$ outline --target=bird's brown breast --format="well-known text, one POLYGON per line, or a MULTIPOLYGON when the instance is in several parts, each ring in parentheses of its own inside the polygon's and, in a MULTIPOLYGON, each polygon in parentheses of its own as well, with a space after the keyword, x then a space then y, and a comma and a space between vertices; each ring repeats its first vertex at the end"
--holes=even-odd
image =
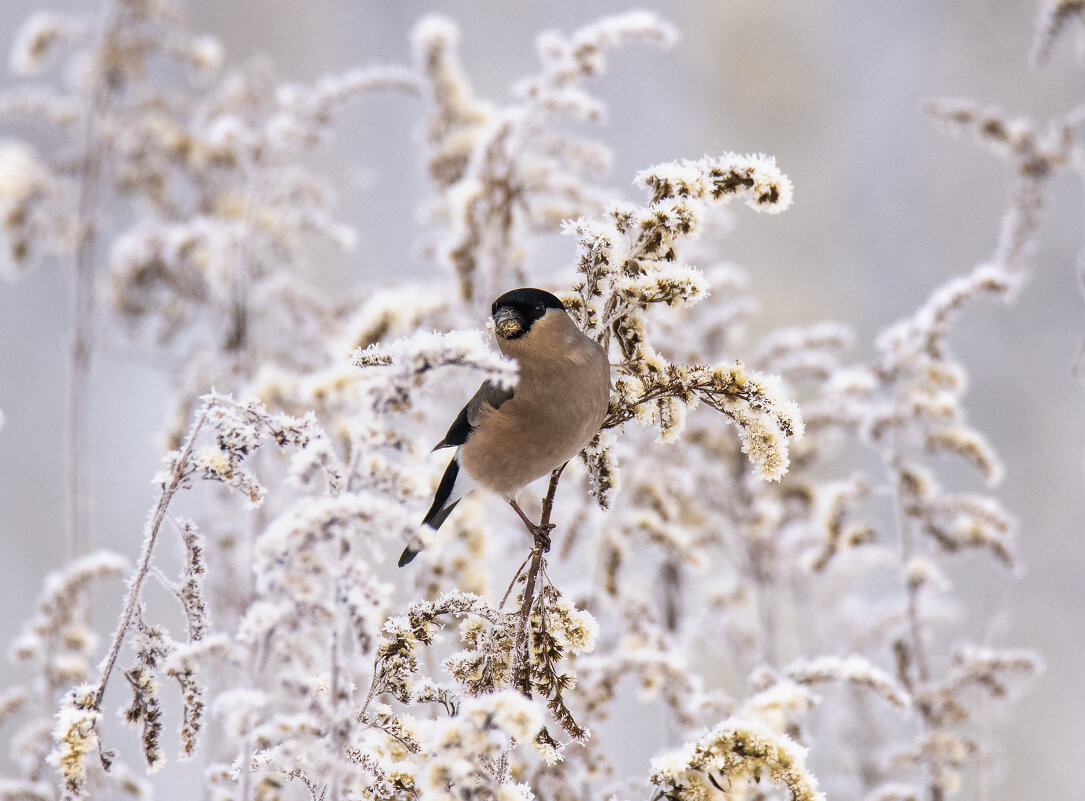
POLYGON ((608 359, 601 346, 582 334, 563 311, 535 322, 530 336, 502 344, 502 350, 519 361, 520 375, 514 396, 496 409, 484 404, 473 424, 474 429, 462 452, 462 466, 477 482, 509 499, 527 484, 547 474, 578 454, 599 430, 607 411, 610 388, 608 359))

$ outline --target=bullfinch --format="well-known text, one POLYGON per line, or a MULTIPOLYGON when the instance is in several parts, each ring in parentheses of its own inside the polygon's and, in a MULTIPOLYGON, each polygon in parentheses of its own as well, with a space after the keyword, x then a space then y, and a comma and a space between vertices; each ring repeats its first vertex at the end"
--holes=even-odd
MULTIPOLYGON (((602 425, 608 409, 610 390, 610 365, 604 348, 580 331, 556 296, 535 288, 520 288, 503 294, 493 302, 491 312, 501 353, 518 362, 519 380, 514 389, 504 389, 487 380, 463 408, 434 450, 456 447, 436 491, 433 502, 422 523, 438 530, 464 495, 479 486, 494 492, 509 502, 535 536, 547 541, 546 531, 531 522, 517 504, 516 495, 526 485, 560 467, 586 447, 602 425)), ((400 568, 410 562, 423 547, 420 538, 414 537, 398 560, 400 568)))

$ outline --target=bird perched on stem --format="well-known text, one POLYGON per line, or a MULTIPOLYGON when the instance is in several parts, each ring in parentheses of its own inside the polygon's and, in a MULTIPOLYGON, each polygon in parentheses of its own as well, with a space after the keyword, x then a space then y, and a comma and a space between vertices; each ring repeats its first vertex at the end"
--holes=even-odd
MULTIPOLYGON (((490 490, 507 500, 545 551, 549 546, 549 526, 543 527, 532 522, 517 504, 516 495, 526 485, 560 467, 586 447, 599 430, 607 413, 610 390, 609 362, 602 346, 582 333, 553 294, 534 288, 521 288, 506 293, 493 302, 491 311, 501 352, 518 362, 519 379, 515 389, 503 389, 487 380, 463 408, 434 450, 451 447, 457 448, 444 473, 423 524, 438 530, 464 495, 479 486, 490 490)), ((401 567, 410 562, 422 548, 421 539, 415 536, 403 552, 398 563, 401 567)))

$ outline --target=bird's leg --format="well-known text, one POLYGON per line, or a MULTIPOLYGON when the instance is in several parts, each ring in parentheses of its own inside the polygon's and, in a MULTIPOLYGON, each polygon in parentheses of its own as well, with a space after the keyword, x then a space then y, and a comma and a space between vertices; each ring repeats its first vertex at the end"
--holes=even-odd
POLYGON ((555 524, 537 525, 522 511, 515 499, 510 499, 509 502, 511 506, 518 514, 534 538, 536 546, 541 548, 542 552, 547 553, 550 549, 550 532, 555 528, 555 524))

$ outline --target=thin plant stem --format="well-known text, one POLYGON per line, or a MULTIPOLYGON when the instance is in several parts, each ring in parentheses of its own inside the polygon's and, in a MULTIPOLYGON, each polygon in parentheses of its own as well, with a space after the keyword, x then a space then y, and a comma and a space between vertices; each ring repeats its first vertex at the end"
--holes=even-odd
MULTIPOLYGON (((900 556, 906 596, 906 619, 908 630, 907 661, 915 666, 917 679, 921 685, 929 682, 930 676, 929 665, 923 640, 922 624, 919 608, 919 597, 920 587, 909 577, 909 567, 915 555, 916 547, 913 527, 906 508, 902 479, 902 469, 896 445, 896 435, 892 433, 889 462, 890 474, 895 486, 894 498, 898 523, 900 542, 900 556)), ((945 792, 926 763, 929 798, 933 801, 942 801, 945 792)), ((928 733, 931 727, 927 710, 918 705, 923 732, 928 733)), ((909 677, 904 670, 903 679, 910 692, 914 693, 909 677)))
POLYGON ((909 566, 915 554, 914 531, 905 509, 905 503, 901 495, 902 491, 900 471, 895 456, 892 465, 896 487, 895 499, 900 539, 900 555, 905 582, 906 600, 906 610, 911 661, 916 668, 919 681, 926 683, 930 677, 930 670, 923 639, 921 618, 919 608, 919 588, 908 577, 909 566))
POLYGON ((148 523, 139 564, 129 583, 128 597, 107 657, 103 664, 102 673, 94 698, 93 708, 100 710, 104 693, 126 635, 134 620, 140 604, 142 585, 149 572, 155 543, 170 502, 188 474, 187 468, 194 443, 207 417, 208 409, 206 408, 194 424, 187 438, 183 449, 174 464, 171 472, 148 523))
MULTIPOLYGON (((330 685, 332 709, 339 709, 339 688, 340 684, 339 665, 339 645, 338 630, 333 630, 331 634, 331 678, 330 685)), ((330 786, 331 792, 331 801, 340 801, 340 782, 337 773, 333 778, 330 786)), ((320 794, 322 798, 329 788, 326 785, 323 793, 320 794)), ((335 736, 339 739, 339 733, 335 736)))
POLYGON ((89 543, 89 473, 87 469, 88 401, 93 349, 94 295, 94 231, 89 216, 96 190, 97 158, 93 151, 93 120, 96 102, 92 102, 87 111, 86 138, 81 180, 79 185, 78 240, 74 255, 74 327, 71 354, 71 380, 69 392, 69 472, 71 500, 71 512, 67 551, 69 558, 77 558, 87 552, 89 543))
POLYGON ((534 552, 532 550, 518 568, 507 588, 497 608, 502 609, 507 601, 515 585, 530 561, 534 552))
MULTIPOLYGON (((90 500, 92 496, 88 458, 90 385, 94 351, 94 329, 96 316, 95 275, 96 225, 94 218, 99 201, 101 163, 96 132, 97 119, 113 88, 104 78, 99 76, 88 100, 83 128, 76 214, 77 241, 73 256, 74 289, 73 310, 74 324, 72 338, 69 397, 69 484, 71 503, 67 550, 69 558, 74 559, 88 553, 90 545, 90 500)), ((104 51, 120 24, 119 13, 112 3, 106 3, 98 47, 104 51)))

